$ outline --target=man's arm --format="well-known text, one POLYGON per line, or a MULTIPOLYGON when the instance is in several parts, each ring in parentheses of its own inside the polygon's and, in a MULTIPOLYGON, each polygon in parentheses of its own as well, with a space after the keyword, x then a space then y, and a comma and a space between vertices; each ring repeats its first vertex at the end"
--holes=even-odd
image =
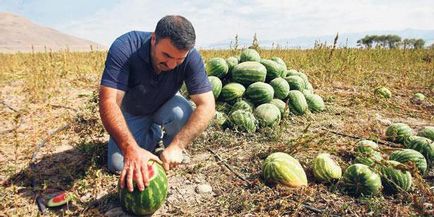
POLYGON ((119 148, 122 152, 124 157, 124 166, 120 176, 120 184, 122 189, 125 184, 125 177, 127 182, 127 187, 131 192, 133 189, 133 180, 136 182, 139 189, 143 190, 145 186, 149 185, 147 169, 147 162, 151 159, 161 163, 158 157, 147 151, 139 147, 133 136, 129 130, 120 108, 122 100, 126 92, 101 85, 99 93, 99 109, 102 122, 105 128, 114 139, 119 148))
POLYGON ((182 161, 182 150, 186 148, 189 143, 206 129, 209 123, 215 115, 215 102, 213 94, 211 91, 205 93, 194 95, 189 96, 196 105, 196 108, 193 112, 186 124, 174 138, 169 146, 161 153, 160 157, 163 162, 163 167, 167 170, 174 167, 182 161))

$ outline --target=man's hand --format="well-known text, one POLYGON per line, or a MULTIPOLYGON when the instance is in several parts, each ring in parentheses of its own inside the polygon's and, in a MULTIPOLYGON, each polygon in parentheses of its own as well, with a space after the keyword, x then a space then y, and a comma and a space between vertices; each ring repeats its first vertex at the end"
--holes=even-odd
POLYGON ((121 188, 125 188, 125 181, 129 191, 132 192, 133 190, 133 181, 135 182, 140 191, 143 191, 145 187, 149 186, 148 167, 148 161, 153 160, 161 164, 162 164, 159 158, 150 152, 137 146, 137 148, 131 148, 127 150, 124 154, 124 166, 120 176, 120 184, 121 188))
POLYGON ((163 166, 166 171, 167 171, 176 167, 178 165, 177 164, 181 163, 183 159, 183 155, 182 151, 183 149, 179 147, 180 146, 173 143, 172 143, 160 154, 160 158, 163 163, 163 166))

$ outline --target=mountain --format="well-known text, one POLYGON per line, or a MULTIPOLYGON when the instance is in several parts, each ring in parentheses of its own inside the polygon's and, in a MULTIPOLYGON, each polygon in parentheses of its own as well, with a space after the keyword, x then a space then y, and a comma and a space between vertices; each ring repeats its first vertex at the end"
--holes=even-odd
POLYGON ((52 50, 56 51, 69 49, 71 51, 90 51, 91 49, 96 50, 106 49, 104 46, 94 42, 69 35, 60 32, 54 29, 38 25, 23 17, 9 13, 0 12, 0 52, 5 52, 9 53, 14 52, 24 52, 52 50))
MULTIPOLYGON (((347 46, 348 47, 357 47, 357 40, 361 39, 367 35, 386 35, 391 34, 400 36, 402 39, 407 38, 421 38, 425 40, 425 44, 426 46, 430 45, 434 43, 434 30, 405 29, 406 30, 394 31, 370 31, 354 33, 339 33, 339 36, 337 44, 341 47, 347 46)), ((331 35, 313 36, 303 36, 290 38, 280 39, 276 39, 272 40, 268 39, 261 40, 260 35, 258 35, 259 41, 260 46, 266 48, 276 47, 277 45, 283 48, 313 48, 316 42, 327 43, 327 45, 332 45, 336 34, 329 34, 331 35)), ((225 49, 229 48, 230 44, 235 39, 227 39, 215 43, 211 43, 204 46, 204 48, 215 49, 225 49)), ((239 38, 239 47, 242 48, 250 46, 252 43, 253 36, 252 39, 239 38)))

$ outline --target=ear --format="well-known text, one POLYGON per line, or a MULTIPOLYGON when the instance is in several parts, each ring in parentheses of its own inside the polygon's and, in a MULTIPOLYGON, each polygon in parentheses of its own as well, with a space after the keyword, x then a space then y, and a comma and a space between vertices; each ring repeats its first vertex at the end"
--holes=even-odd
POLYGON ((156 39, 155 32, 152 32, 151 35, 151 44, 154 46, 156 43, 156 39))

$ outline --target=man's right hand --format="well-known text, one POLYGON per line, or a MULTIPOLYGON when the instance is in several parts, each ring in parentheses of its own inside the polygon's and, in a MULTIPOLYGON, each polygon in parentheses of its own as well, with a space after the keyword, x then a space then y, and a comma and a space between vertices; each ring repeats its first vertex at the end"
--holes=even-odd
POLYGON ((134 148, 129 148, 124 154, 124 166, 120 176, 120 184, 121 188, 125 188, 125 182, 129 191, 132 192, 134 187, 133 185, 133 181, 135 182, 140 191, 143 191, 145 187, 149 186, 149 181, 147 165, 149 160, 153 160, 161 164, 162 164, 161 160, 157 156, 146 150, 137 146, 134 148))

